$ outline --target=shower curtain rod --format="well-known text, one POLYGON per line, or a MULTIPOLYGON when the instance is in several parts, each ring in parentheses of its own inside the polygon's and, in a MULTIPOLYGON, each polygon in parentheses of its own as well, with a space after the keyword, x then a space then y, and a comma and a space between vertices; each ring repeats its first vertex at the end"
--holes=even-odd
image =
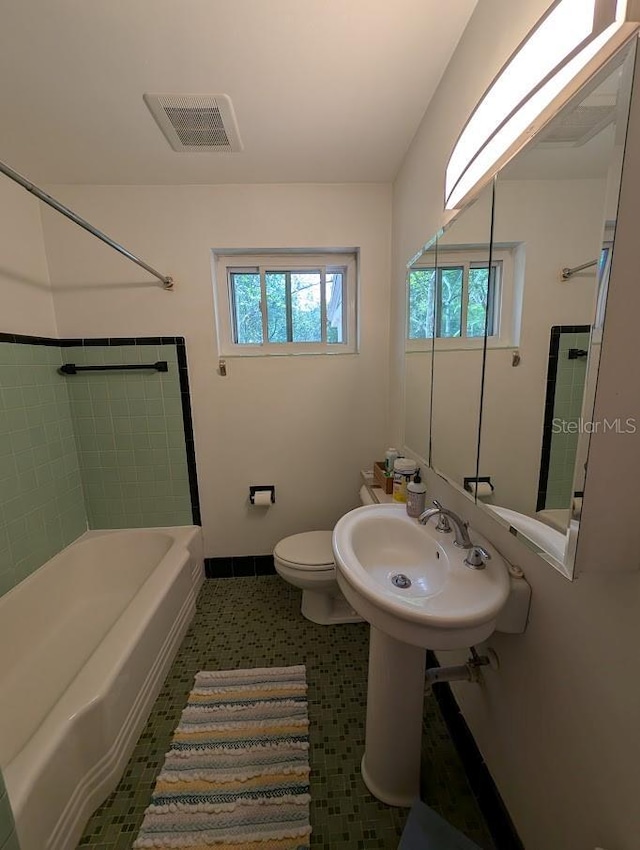
POLYGON ((64 205, 32 183, 5 163, 0 160, 0 172, 14 181, 48 205, 108 245, 158 279, 162 284, 164 289, 171 290, 174 285, 173 277, 162 274, 101 231, 96 228, 64 205))
POLYGON ((576 273, 578 272, 594 266, 598 264, 599 260, 597 259, 572 268, 567 267, 563 268, 561 278, 562 276, 562 280, 567 280, 576 273))

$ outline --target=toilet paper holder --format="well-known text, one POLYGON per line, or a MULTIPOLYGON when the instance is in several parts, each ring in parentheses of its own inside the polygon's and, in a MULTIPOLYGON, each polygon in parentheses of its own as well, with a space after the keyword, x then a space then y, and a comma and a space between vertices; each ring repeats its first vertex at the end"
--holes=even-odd
POLYGON ((249 489, 250 489, 250 494, 249 499, 251 504, 255 504, 255 497, 256 493, 261 492, 270 492, 271 503, 275 503, 275 485, 261 485, 255 486, 251 485, 249 489))
POLYGON ((463 482, 463 486, 466 491, 474 494, 474 489, 472 485, 477 485, 482 483, 486 483, 490 486, 492 493, 495 489, 495 488, 491 481, 491 478, 488 476, 483 477, 479 476, 478 477, 472 476, 474 477, 464 477, 463 482))

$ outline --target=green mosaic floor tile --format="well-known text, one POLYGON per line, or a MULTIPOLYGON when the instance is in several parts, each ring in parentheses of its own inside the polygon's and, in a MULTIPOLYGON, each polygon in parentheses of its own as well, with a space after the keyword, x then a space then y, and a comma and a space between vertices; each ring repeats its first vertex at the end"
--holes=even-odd
MULTIPOLYGON (((389 807, 370 796, 359 774, 364 742, 368 648, 368 625, 361 624, 327 627, 311 624, 300 615, 300 593, 276 576, 207 580, 200 594, 197 613, 187 633, 117 789, 92 816, 78 847, 94 850, 128 850, 135 839, 166 751, 193 683, 194 674, 200 670, 305 664, 307 668, 310 738, 312 847, 316 850, 396 850, 408 811, 389 807)), ((433 696, 425 699, 423 794, 425 802, 485 850, 493 850, 493 845, 433 696)))

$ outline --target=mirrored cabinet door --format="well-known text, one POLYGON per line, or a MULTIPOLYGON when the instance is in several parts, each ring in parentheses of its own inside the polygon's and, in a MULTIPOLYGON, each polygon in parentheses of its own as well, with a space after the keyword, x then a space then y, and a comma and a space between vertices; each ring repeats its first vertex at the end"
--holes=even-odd
POLYGON ((434 311, 435 278, 437 263, 437 237, 416 259, 407 270, 407 311, 405 357, 404 434, 404 449, 417 457, 424 466, 430 465, 432 391, 434 311))
POLYGON ((490 476, 495 489, 486 501, 487 507, 567 575, 572 573, 572 556, 579 526, 595 390, 613 244, 634 57, 631 48, 619 56, 544 128, 536 140, 499 173, 495 186, 493 257, 502 263, 500 321, 505 337, 487 337, 479 475, 490 476))
POLYGON ((491 259, 491 240, 493 187, 489 185, 474 203, 452 222, 438 241, 437 266, 434 281, 434 330, 431 467, 458 488, 463 489, 467 480, 476 480, 485 331, 498 338, 501 333, 501 266, 491 259))

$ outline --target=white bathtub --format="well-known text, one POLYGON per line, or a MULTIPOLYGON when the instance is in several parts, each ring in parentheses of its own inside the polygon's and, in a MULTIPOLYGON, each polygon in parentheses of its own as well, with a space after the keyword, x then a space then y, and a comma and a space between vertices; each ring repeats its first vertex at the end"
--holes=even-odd
POLYGON ((195 600, 203 578, 201 530, 197 527, 88 532, 0 599, 0 763, 13 809, 21 850, 74 850, 89 815, 116 786, 194 612, 195 600))

